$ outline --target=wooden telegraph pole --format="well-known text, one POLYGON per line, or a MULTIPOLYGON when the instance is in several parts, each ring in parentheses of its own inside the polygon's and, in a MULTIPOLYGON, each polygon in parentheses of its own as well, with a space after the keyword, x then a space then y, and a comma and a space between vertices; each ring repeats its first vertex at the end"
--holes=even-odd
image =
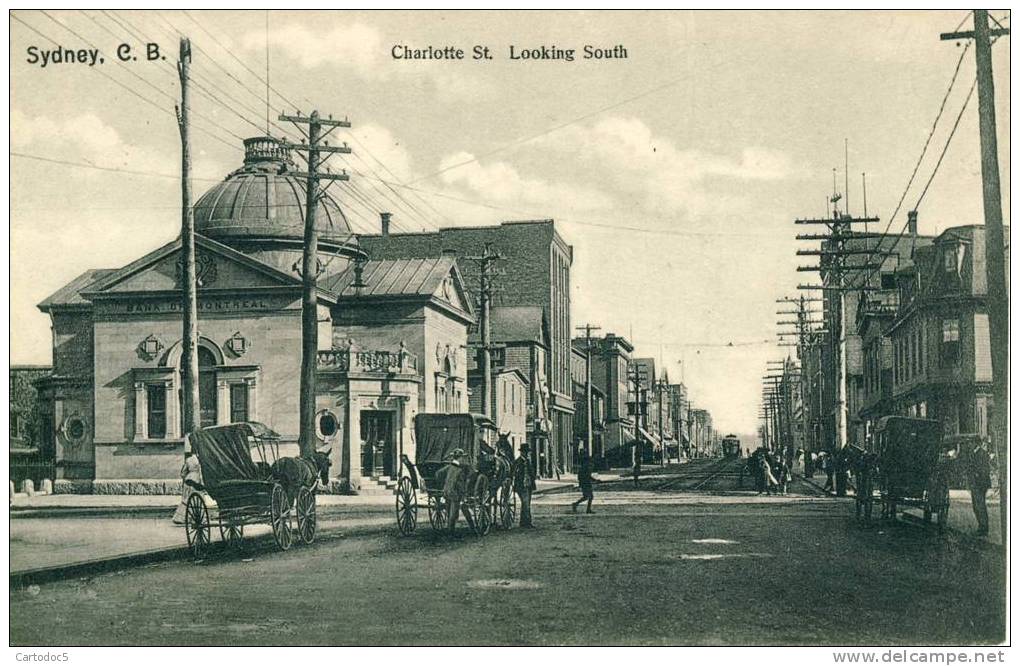
POLYGON ((974 39, 979 103, 979 122, 986 243, 986 269, 989 328, 993 381, 992 437, 997 455, 1000 492, 1000 526, 1003 545, 1007 544, 1008 526, 1008 430, 1009 316, 1008 294, 1005 277, 1004 240, 998 158, 993 72, 991 54, 992 37, 1009 36, 1009 28, 990 29, 988 10, 973 10, 974 28, 973 32, 945 33, 940 36, 942 40, 974 39))
MULTIPOLYGON (((798 250, 797 255, 813 255, 819 257, 819 265, 799 266, 798 271, 820 272, 823 285, 798 285, 798 289, 834 292, 834 312, 828 323, 828 330, 832 331, 837 348, 836 377, 836 441, 833 447, 838 451, 848 445, 847 356, 846 292, 874 291, 876 288, 866 284, 860 285, 851 285, 848 277, 856 272, 869 271, 868 276, 875 274, 888 252, 881 252, 874 248, 852 248, 847 245, 852 240, 882 238, 884 234, 854 231, 853 225, 879 222, 877 217, 856 218, 840 212, 839 205, 842 195, 835 192, 829 200, 833 207, 831 218, 809 219, 797 219, 794 224, 823 225, 828 228, 828 234, 800 234, 795 237, 799 240, 820 240, 824 242, 819 250, 798 250), (867 255, 863 261, 851 261, 854 255, 867 255), (870 260, 877 258, 877 263, 870 260)), ((840 474, 837 479, 837 495, 842 496, 846 494, 845 474, 840 474)))
POLYGON ((321 119, 317 110, 311 116, 293 115, 280 115, 279 120, 293 122, 300 130, 302 125, 308 125, 308 143, 295 144, 281 141, 282 146, 306 154, 307 172, 294 172, 294 176, 306 179, 306 206, 303 253, 300 271, 303 283, 302 294, 302 346, 299 405, 299 448, 302 456, 309 456, 315 449, 318 443, 315 421, 315 394, 318 335, 317 278, 321 270, 317 256, 318 236, 316 226, 316 214, 319 200, 325 196, 329 185, 338 180, 348 180, 347 174, 321 173, 320 168, 327 159, 337 153, 349 154, 351 150, 346 144, 330 147, 324 138, 337 127, 350 127, 348 120, 321 119), (320 183, 323 179, 327 181, 327 186, 320 191, 320 183), (326 133, 322 133, 323 126, 329 128, 326 133))
POLYGON ((182 377, 183 435, 190 434, 200 426, 200 414, 197 347, 198 343, 196 259, 194 217, 192 205, 191 174, 191 154, 189 130, 189 70, 191 59, 190 39, 181 38, 179 56, 177 67, 181 86, 181 105, 175 109, 181 138, 182 152, 182 182, 181 275, 183 324, 182 339, 183 355, 181 363, 182 377))
POLYGON ((593 425, 592 371, 591 373, 592 349, 592 342, 591 333, 600 329, 600 327, 589 324, 585 324, 582 326, 576 326, 577 330, 584 331, 585 337, 586 369, 585 385, 586 389, 586 428, 585 449, 590 457, 592 453, 593 425))
MULTIPOLYGON (((482 256, 464 256, 460 259, 475 261, 479 263, 480 277, 478 303, 480 312, 479 317, 479 330, 481 343, 469 345, 478 350, 478 362, 482 375, 482 413, 496 420, 493 412, 494 386, 492 374, 492 350, 506 347, 501 344, 493 344, 491 338, 491 312, 493 297, 497 291, 494 286, 495 278, 499 272, 495 267, 495 263, 504 257, 493 248, 492 243, 485 243, 482 256)), ((538 451, 533 452, 537 460, 538 451)))

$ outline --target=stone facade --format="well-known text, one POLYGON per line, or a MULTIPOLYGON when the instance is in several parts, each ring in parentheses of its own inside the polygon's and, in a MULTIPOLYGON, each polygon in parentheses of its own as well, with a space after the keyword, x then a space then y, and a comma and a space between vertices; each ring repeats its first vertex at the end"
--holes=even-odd
MULTIPOLYGON (((39 305, 54 321, 53 373, 39 381, 41 421, 47 426, 56 464, 55 492, 135 493, 180 492, 179 476, 185 445, 181 412, 181 318, 178 268, 181 244, 176 240, 119 269, 87 271, 39 305)), ((333 489, 358 491, 371 478, 397 475, 402 454, 414 459, 413 418, 420 411, 464 412, 468 408, 466 347, 468 326, 475 320, 454 258, 439 256, 398 266, 385 262, 340 263, 319 281, 319 343, 317 382, 318 434, 323 447, 331 446, 333 489)), ((297 455, 302 284, 297 276, 265 262, 248 235, 228 235, 227 239, 250 253, 198 234, 196 242, 200 279, 198 298, 200 416, 203 427, 241 421, 261 421, 281 435, 280 455, 297 455)))

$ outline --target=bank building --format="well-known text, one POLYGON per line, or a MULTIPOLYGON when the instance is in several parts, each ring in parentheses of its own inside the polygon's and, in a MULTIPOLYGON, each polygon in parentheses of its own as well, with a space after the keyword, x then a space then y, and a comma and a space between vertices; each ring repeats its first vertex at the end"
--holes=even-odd
MULTIPOLYGON (((373 260, 365 253, 336 201, 327 195, 318 202, 319 317, 316 400, 319 436, 332 444, 332 490, 366 492, 396 474, 401 453, 414 458, 413 416, 420 412, 467 412, 467 337, 475 316, 456 258, 448 252, 422 258, 373 260)), ((38 305, 52 319, 53 373, 38 381, 43 439, 55 454, 55 492, 138 493, 174 492, 183 458, 181 379, 180 242, 179 238, 120 268, 87 270, 38 305)), ((297 455, 301 339, 301 281, 299 275, 305 212, 305 187, 287 150, 272 138, 246 139, 244 164, 203 195, 194 205, 198 287, 200 425, 259 420, 283 435, 281 454, 297 455)))

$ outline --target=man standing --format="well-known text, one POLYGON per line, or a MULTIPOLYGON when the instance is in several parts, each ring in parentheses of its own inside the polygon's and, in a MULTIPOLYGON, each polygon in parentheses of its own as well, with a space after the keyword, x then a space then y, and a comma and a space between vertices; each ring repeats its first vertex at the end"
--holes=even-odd
POLYGON ((991 485, 990 473, 991 469, 991 459, 985 444, 982 440, 976 440, 968 445, 967 466, 967 479, 972 501, 973 508, 978 524, 977 536, 986 536, 989 531, 989 519, 986 501, 986 494, 991 485))
POLYGON ((515 490, 519 497, 521 503, 520 526, 524 528, 533 528, 531 510, 531 492, 536 489, 536 485, 530 457, 530 444, 525 442, 521 444, 519 457, 514 461, 513 474, 515 490))
POLYGON ((580 458, 579 462, 578 479, 582 497, 571 505, 572 512, 576 513, 578 505, 587 500, 587 508, 586 513, 590 514, 594 513, 591 507, 593 499, 593 486, 592 465, 590 456, 586 450, 582 447, 579 453, 580 458))

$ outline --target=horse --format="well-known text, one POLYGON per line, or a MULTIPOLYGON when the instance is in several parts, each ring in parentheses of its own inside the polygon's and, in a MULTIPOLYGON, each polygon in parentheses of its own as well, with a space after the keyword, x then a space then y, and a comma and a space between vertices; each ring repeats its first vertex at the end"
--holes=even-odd
POLYGON ((288 504, 292 506, 301 488, 312 489, 319 481, 324 487, 329 485, 329 476, 328 472, 331 465, 328 448, 325 452, 313 451, 309 457, 281 457, 273 463, 270 469, 273 478, 282 485, 288 499, 288 504))
POLYGON ((508 433, 500 433, 498 437, 495 450, 487 444, 482 443, 481 449, 482 453, 479 467, 480 471, 486 474, 489 481, 491 495, 495 495, 497 491, 511 476, 512 463, 514 459, 512 446, 510 442, 508 433))

